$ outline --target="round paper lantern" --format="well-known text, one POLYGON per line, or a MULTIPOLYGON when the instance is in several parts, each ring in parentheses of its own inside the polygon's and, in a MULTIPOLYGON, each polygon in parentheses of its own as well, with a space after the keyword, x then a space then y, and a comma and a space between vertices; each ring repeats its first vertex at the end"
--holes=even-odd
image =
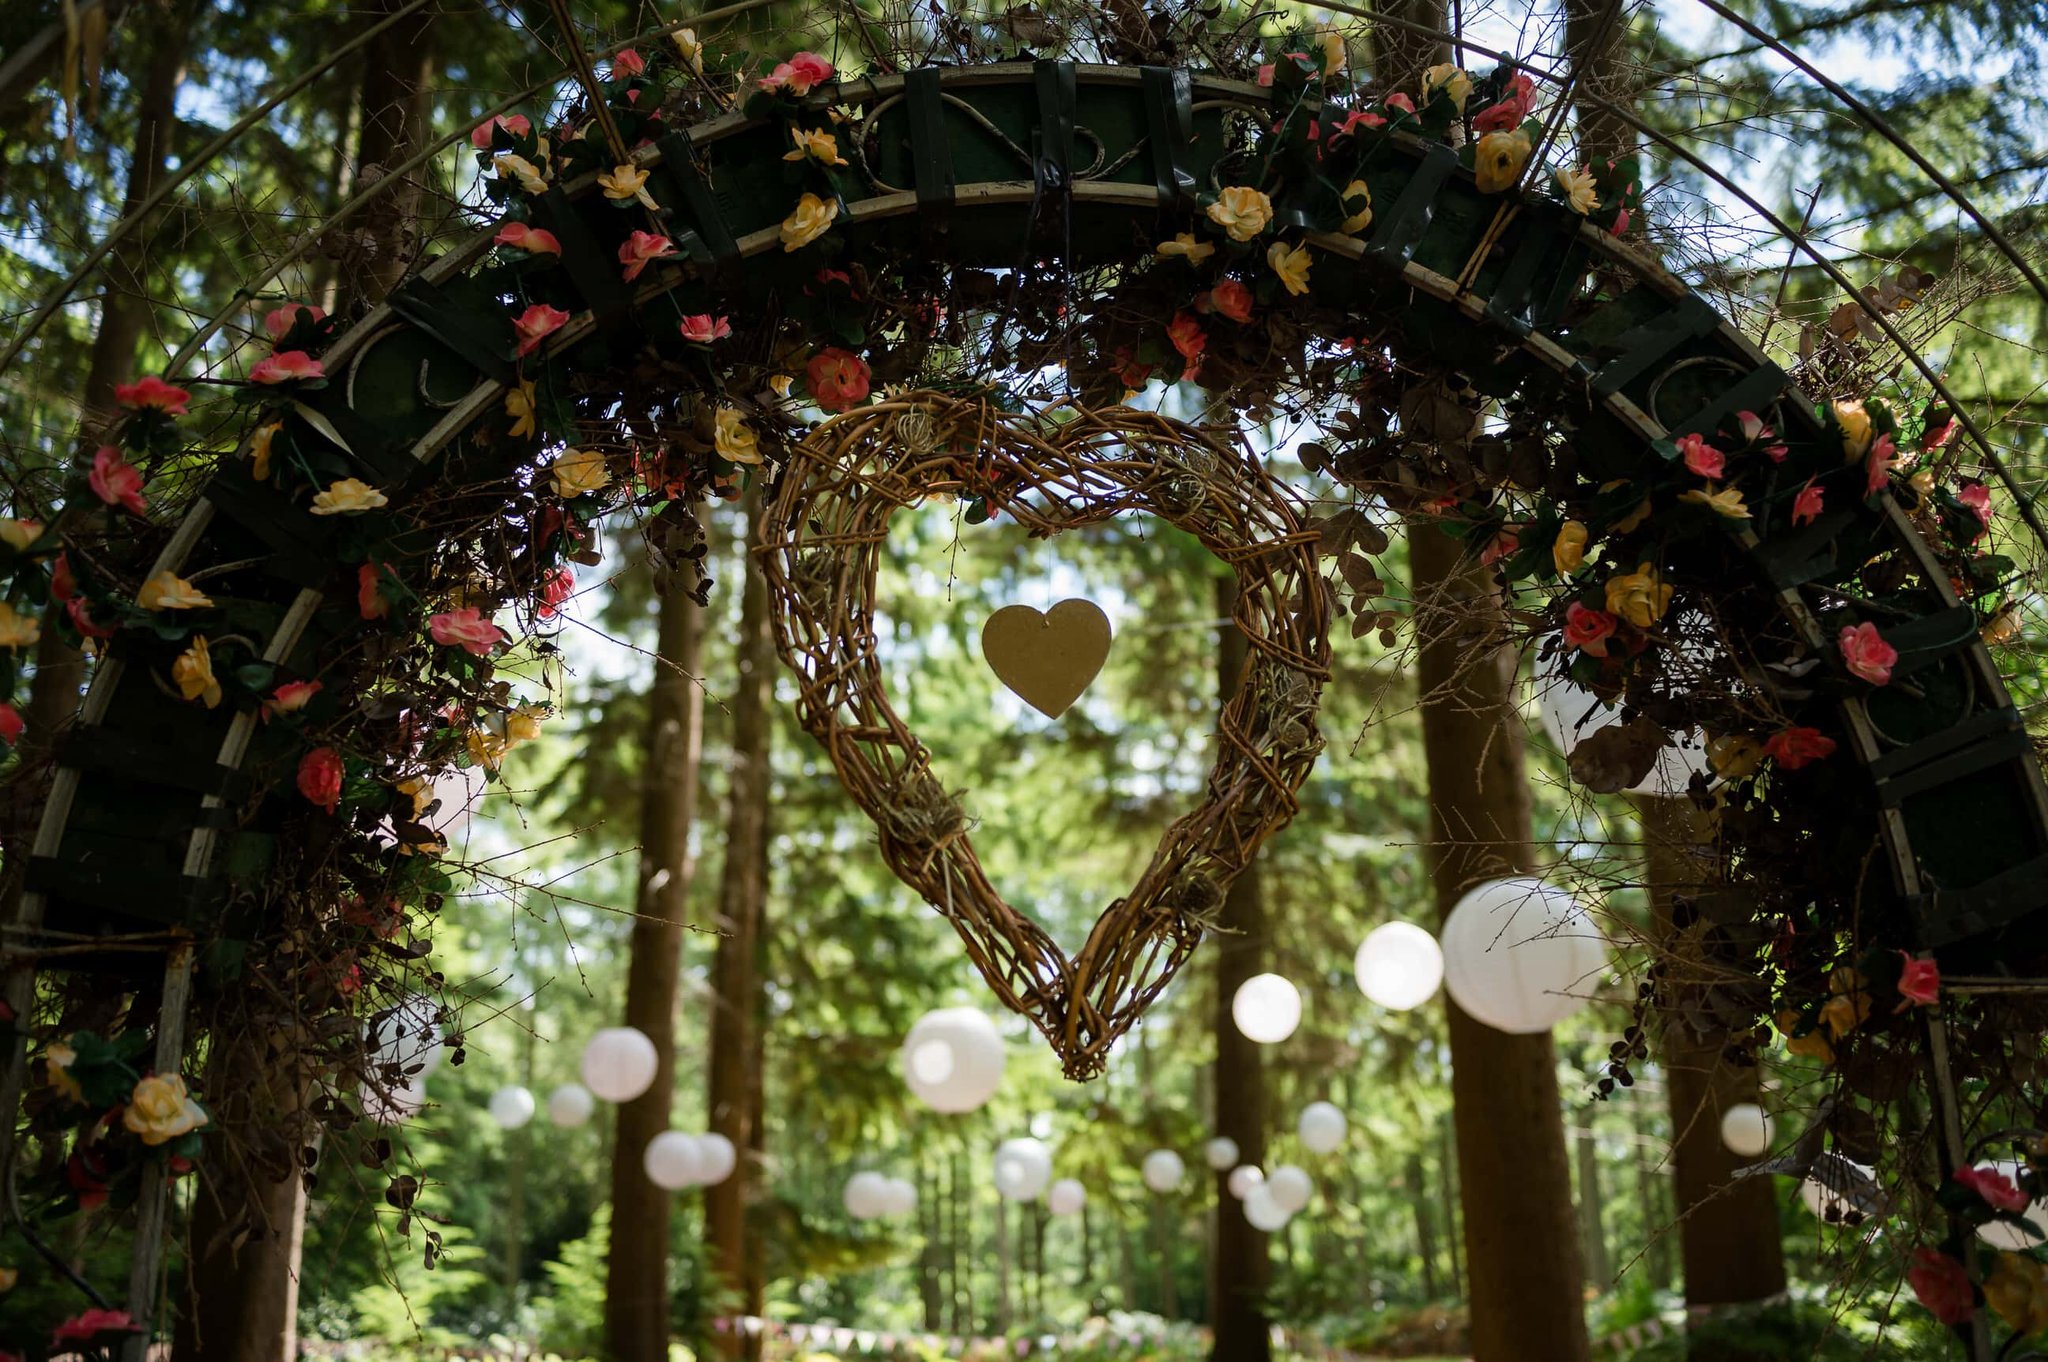
POLYGON ((1217 1137, 1207 1142, 1204 1148, 1204 1159, 1213 1170, 1221 1171, 1233 1167, 1237 1162, 1240 1154, 1239 1147, 1235 1141, 1227 1137, 1217 1137))
POLYGON ((1568 894, 1537 879, 1517 877, 1486 882, 1474 887, 1459 900, 1444 924, 1442 940, 1446 988, 1459 1007, 1480 1022, 1511 1034, 1539 1034, 1584 1008, 1607 958, 1604 938, 1568 894))
POLYGON ((884 1214, 889 1201, 888 1181, 882 1175, 869 1171, 855 1173, 848 1181, 843 1191, 843 1204, 849 1215, 856 1220, 872 1219, 884 1214))
POLYGON ((1052 1183, 1048 1190, 1047 1201, 1051 1214, 1064 1217, 1078 1214, 1086 1202, 1086 1193, 1083 1184, 1073 1178, 1063 1178, 1052 1183))
POLYGON ((1317 1101, 1305 1107, 1298 1121, 1297 1132, 1302 1144, 1311 1152, 1319 1155, 1332 1153, 1342 1145, 1348 1133, 1348 1123, 1342 1111, 1328 1101, 1317 1101))
POLYGON ((700 1180, 705 1162, 695 1138, 682 1132, 665 1131, 650 1140, 643 1153, 643 1167, 650 1181, 663 1189, 673 1191, 687 1187, 700 1180))
POLYGON ((582 1075, 585 1086, 597 1097, 615 1103, 629 1101, 645 1092, 653 1081, 658 1066, 654 1043, 643 1032, 631 1027, 601 1029, 589 1040, 582 1057, 582 1075))
POLYGON ((536 1103, 533 1095, 526 1087, 514 1085, 501 1088, 492 1094, 488 1102, 488 1112, 492 1120, 503 1129, 508 1131, 520 1129, 530 1122, 536 1112, 536 1103))
POLYGON ((1244 1211, 1247 1221, 1260 1231, 1270 1233, 1283 1229, 1291 1218, 1291 1213, 1282 1206, 1273 1194, 1270 1185, 1263 1183, 1250 1189, 1244 1200, 1244 1211))
POLYGON ((400 1086, 387 1090, 377 1083, 367 1083, 362 1086, 360 1096, 364 1116, 380 1125, 394 1125, 417 1113, 427 1100, 423 1082, 415 1078, 400 1086))
POLYGON ((1255 1043, 1268 1044, 1284 1041, 1295 1031, 1301 1019, 1302 1005, 1299 992, 1289 980, 1277 974, 1263 973, 1252 977, 1240 985, 1232 1000, 1232 1016, 1239 1030, 1255 1043))
POLYGON ((994 1161, 994 1172, 997 1191, 1006 1199, 1016 1201, 1032 1201, 1044 1192, 1053 1174, 1051 1153, 1043 1143, 1034 1137, 1025 1136, 1004 1141, 997 1149, 994 1161))
POLYGON ((1252 1190, 1262 1184, 1264 1175, 1261 1169, 1255 1165, 1242 1165, 1232 1170, 1226 1181, 1227 1189, 1233 1197, 1241 1201, 1245 1199, 1252 1190))
MULTIPOLYGON (((1977 1234, 1981 1240, 2003 1250, 2023 1252, 2039 1245, 2043 1242, 2030 1236, 2016 1225, 2002 1221, 1992 1221, 1978 1227, 1977 1234)), ((2048 1198, 2035 1199, 2021 1214, 2039 1228, 2048 1229, 2048 1198)), ((2020 1162, 2000 1159, 1987 1165, 1980 1165, 2005 1176, 2019 1186, 2020 1162)))
POLYGON ((1390 1010, 1402 1011, 1414 1009, 1432 998, 1443 981, 1443 954, 1434 936, 1416 924, 1398 921, 1382 924, 1367 935, 1355 954, 1354 971, 1358 987, 1369 1000, 1390 1010))
POLYGON ((698 1181, 707 1186, 719 1185, 733 1172, 736 1165, 736 1151, 731 1140, 722 1134, 714 1132, 696 1136, 695 1141, 702 1166, 698 1174, 698 1181))
POLYGON ((883 1177, 879 1215, 887 1217, 902 1217, 914 1212, 917 1201, 916 1187, 907 1180, 894 1177, 883 1177))
POLYGON ((372 1028, 373 1060, 380 1065, 396 1065, 409 1080, 422 1081, 438 1068, 445 1054, 438 1022, 440 1007, 433 999, 415 993, 376 1017, 372 1028))
MULTIPOLYGON (((1810 1213, 1828 1223, 1840 1223, 1858 1211, 1854 1199, 1830 1188, 1815 1177, 1809 1176, 1800 1185, 1800 1198, 1810 1213)), ((1874 1176, 1874 1168, 1844 1160, 1849 1167, 1867 1178, 1874 1176)))
MULTIPOLYGON (((1580 743, 1602 729, 1623 721, 1620 706, 1608 706, 1599 697, 1561 675, 1537 681, 1536 706, 1541 725, 1561 755, 1568 757, 1580 743)), ((1629 788, 1632 792, 1672 797, 1686 795, 1694 772, 1710 772, 1705 759, 1703 734, 1696 728, 1680 740, 1681 745, 1666 745, 1645 777, 1629 788)))
POLYGON ((580 1084, 569 1083, 558 1086, 549 1095, 547 1109, 549 1119, 556 1127, 569 1128, 583 1125, 594 1111, 595 1100, 590 1092, 580 1084))
POLYGON ((1276 1167, 1262 1184, 1264 1190, 1281 1210, 1290 1216, 1306 1208, 1313 1194, 1314 1185, 1306 1171, 1295 1165, 1285 1164, 1276 1167))
POLYGON ((1746 1158, 1756 1158, 1766 1153, 1771 1146, 1775 1132, 1775 1121, 1756 1103, 1739 1103, 1729 1107, 1723 1114, 1720 1123, 1720 1133, 1724 1144, 1731 1152, 1746 1158))
POLYGON ((937 1111, 954 1114, 975 1110, 987 1102, 1000 1084, 1004 1072, 1005 1056, 1003 1041, 989 1017, 972 1007, 935 1010, 918 1020, 904 1041, 902 1061, 905 1080, 914 1096, 937 1111))
POLYGON ((1170 1150, 1159 1149, 1149 1152, 1144 1158, 1141 1165, 1141 1175, 1148 1188, 1157 1193, 1168 1193, 1178 1189, 1184 1177, 1186 1167, 1180 1156, 1170 1150))

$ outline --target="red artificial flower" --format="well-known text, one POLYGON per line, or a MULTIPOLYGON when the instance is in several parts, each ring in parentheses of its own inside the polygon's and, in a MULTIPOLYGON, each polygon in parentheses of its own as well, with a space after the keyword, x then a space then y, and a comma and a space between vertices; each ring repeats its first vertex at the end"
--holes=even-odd
POLYGON ((516 136, 526 136, 532 127, 526 115, 512 114, 498 116, 474 127, 469 139, 477 150, 488 151, 492 146, 494 129, 501 126, 516 136))
POLYGON ((1519 126, 1528 116, 1533 106, 1535 94, 1534 81, 1525 73, 1518 71, 1511 78, 1508 89, 1501 99, 1480 112, 1473 120, 1474 131, 1481 134, 1498 131, 1510 131, 1519 126))
POLYGON ((279 340, 292 329, 302 315, 314 322, 322 321, 326 316, 325 310, 315 305, 291 302, 267 313, 262 320, 266 332, 273 341, 279 340))
POLYGON ((301 712, 316 694, 323 689, 322 683, 316 680, 288 682, 279 685, 268 699, 263 702, 262 710, 265 721, 275 715, 301 712))
POLYGON ((1940 976, 1938 964, 1932 959, 1918 959, 1901 950, 1903 964, 1897 987, 1902 999, 1900 1012, 1909 1006, 1934 1006, 1939 1000, 1940 976))
POLYGON ((99 625, 90 615, 87 601, 81 596, 74 596, 65 602, 65 609, 75 628, 85 637, 103 639, 112 637, 115 631, 112 627, 99 625))
POLYGON ((638 76, 643 73, 645 68, 645 61, 635 49, 627 48, 615 54, 611 60, 610 79, 617 80, 624 77, 638 76))
POLYGON ((1199 367, 1206 344, 1206 335, 1197 320, 1186 312, 1176 313, 1168 328, 1168 338, 1175 349, 1186 361, 1182 378, 1186 380, 1194 377, 1199 367))
POLYGON ((1971 480, 1963 483, 1956 494, 1958 501, 1975 515, 1983 528, 1989 529, 1992 516, 1990 492, 1987 485, 1979 481, 1971 480))
POLYGON ((1824 759, 1836 750, 1836 742, 1812 727, 1796 726, 1782 730, 1768 738, 1763 745, 1765 754, 1787 770, 1797 770, 1816 760, 1824 759))
POLYGON ((314 380, 324 377, 324 364, 304 351, 294 350, 277 353, 265 358, 252 368, 248 376, 248 382, 264 385, 275 385, 289 382, 314 380))
POLYGON ((1384 103, 1385 107, 1391 108, 1407 114, 1412 114, 1416 111, 1412 100, 1405 92, 1398 92, 1387 97, 1384 103))
POLYGON ((1515 528, 1504 528, 1490 538, 1480 554, 1480 565, 1490 567, 1502 559, 1513 555, 1520 550, 1519 534, 1515 528))
POLYGON ((139 516, 146 512, 146 500, 143 494, 144 481, 141 473, 125 460, 120 450, 110 445, 102 445, 96 450, 88 477, 89 487, 104 504, 119 505, 139 516))
POLYGON ((25 730, 25 720, 12 703, 0 703, 0 741, 11 747, 19 741, 25 730))
POLYGON ((1333 135, 1341 135, 1350 133, 1358 127, 1377 128, 1385 126, 1387 120, 1378 114, 1362 110, 1351 110, 1333 131, 1333 135))
POLYGON ((391 603, 382 595, 380 588, 383 565, 367 562, 360 565, 358 573, 358 603, 360 616, 364 620, 380 619, 389 616, 391 603))
POLYGON ((343 787, 344 765, 340 754, 332 747, 320 747, 309 752, 303 757, 297 771, 297 788, 308 801, 324 809, 331 814, 336 812, 343 787))
POLYGON ((866 399, 870 390, 870 367, 860 357, 837 347, 829 347, 822 350, 810 360, 806 368, 807 388, 814 401, 826 412, 842 412, 866 399))
POLYGON ((1907 1280, 1920 1304, 1932 1313, 1939 1322, 1950 1325, 1968 1323, 1974 1315, 1976 1307, 1975 1290, 1962 1263, 1934 1249, 1923 1246, 1915 1250, 1907 1280))
POLYGON ((732 333, 729 317, 707 314, 685 315, 680 324, 680 334, 686 342, 705 344, 729 337, 732 333))
POLYGON ((61 551, 52 562, 51 592, 54 599, 60 602, 68 602, 77 594, 75 580, 69 564, 67 554, 61 551))
POLYGON ((96 1149, 89 1146, 81 1150, 75 1149, 66 1161, 66 1184, 77 1198, 82 1210, 95 1209, 107 1200, 106 1168, 103 1155, 96 1149))
POLYGON ((506 640, 507 635, 473 606, 435 614, 429 620, 430 632, 435 642, 442 645, 459 647, 475 656, 487 656, 496 645, 506 640))
POLYGON ((1810 478, 1795 499, 1790 517, 1795 525, 1811 524, 1823 511, 1823 489, 1817 485, 1815 479, 1810 478))
POLYGON ((624 267, 623 278, 629 282, 636 280, 650 262, 676 254, 674 245, 668 237, 635 229, 626 242, 621 244, 616 257, 624 267))
POLYGON ((544 338, 568 323, 571 314, 546 304, 538 303, 530 306, 513 322, 518 341, 516 353, 523 357, 537 348, 544 338))
POLYGON ((135 1333, 141 1331, 129 1312, 102 1308, 90 1308, 59 1324, 52 1335, 52 1348, 62 1348, 65 1344, 91 1343, 108 1333, 135 1333))
POLYGON ((534 227, 524 222, 509 222, 493 237, 494 244, 524 251, 530 254, 549 254, 560 256, 563 251, 558 238, 548 230, 534 227))
POLYGON ((574 575, 568 567, 558 567, 542 582, 541 601, 537 614, 542 618, 551 618, 556 615, 560 607, 571 595, 574 589, 574 575))
POLYGON ((1616 632, 1619 626, 1618 617, 1606 611, 1588 607, 1574 600, 1567 607, 1564 637, 1568 646, 1596 657, 1607 657, 1607 642, 1616 632))
POLYGON ((1995 1210, 2007 1212, 2021 1212, 2029 1205, 2029 1198, 2007 1175, 1989 1166, 1958 1168, 1953 1176, 1956 1182, 1974 1192, 1995 1210))
POLYGON ((1851 626, 1845 626, 1839 631, 1838 644, 1845 664, 1850 672, 1874 686, 1888 685, 1899 656, 1897 649, 1884 640, 1874 624, 1865 622, 1851 626))
POLYGON ((1702 435, 1694 433, 1681 437, 1676 443, 1678 451, 1686 467, 1697 476, 1709 479, 1719 479, 1725 476, 1725 456, 1723 452, 1707 443, 1702 435))
POLYGON ((134 383, 117 385, 114 391, 116 399, 121 405, 140 410, 157 410, 169 417, 179 417, 186 414, 190 396, 188 390, 169 384, 159 376, 148 376, 134 383))
POLYGON ((1922 434, 1919 446, 1922 452, 1932 452, 1943 448, 1950 443, 1958 427, 1952 414, 1939 421, 1930 418, 1922 434))
POLYGON ((1235 279, 1223 279, 1202 296, 1198 303, 1200 310, 1213 312, 1240 324, 1251 320, 1253 300, 1251 292, 1245 284, 1235 279))

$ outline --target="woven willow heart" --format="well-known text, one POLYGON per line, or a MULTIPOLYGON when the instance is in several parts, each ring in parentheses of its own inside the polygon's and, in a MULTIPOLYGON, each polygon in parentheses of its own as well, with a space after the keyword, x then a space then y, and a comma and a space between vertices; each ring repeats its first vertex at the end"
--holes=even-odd
POLYGON ((880 851, 893 870, 954 924, 977 967, 1003 1004, 1030 1018, 1058 1052, 1069 1078, 1099 1074, 1111 1044, 1137 1020, 1188 958, 1233 881, 1266 838, 1286 824, 1321 745, 1315 716, 1328 665, 1328 598, 1317 573, 1316 539, 1283 489, 1246 455, 1153 413, 1062 409, 1063 422, 1002 412, 985 402, 919 391, 840 415, 818 426, 795 450, 764 521, 761 548, 778 652, 799 681, 798 719, 823 747, 853 799, 876 822, 880 851), (991 886, 971 844, 969 817, 930 770, 930 754, 888 701, 875 632, 877 575, 891 516, 935 493, 980 498, 1036 535, 1050 536, 1132 511, 1151 512, 1186 530, 1235 572, 1239 588, 1235 621, 1250 645, 1239 691, 1222 713, 1205 801, 1169 827, 1131 893, 1111 903, 1072 958, 991 886))

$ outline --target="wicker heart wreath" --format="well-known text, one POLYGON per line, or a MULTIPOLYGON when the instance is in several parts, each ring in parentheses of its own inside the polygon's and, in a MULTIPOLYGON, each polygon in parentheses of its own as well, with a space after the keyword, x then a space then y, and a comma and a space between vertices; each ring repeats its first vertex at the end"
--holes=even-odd
POLYGON ((1073 1079, 1100 1073, 1109 1047, 1162 991, 1200 940, 1229 885, 1267 837, 1286 824, 1321 745, 1315 719, 1328 664, 1328 600, 1317 570, 1316 537, 1285 492, 1248 456, 1178 422, 1126 408, 1010 414, 982 401, 918 391, 828 420, 797 446, 767 515, 761 540, 778 653, 800 680, 799 720, 823 747, 855 802, 875 821, 881 852, 893 871, 952 922, 992 990, 1045 1033, 1073 1079), (885 691, 876 636, 875 584, 891 516, 937 493, 975 499, 1044 537, 1132 512, 1151 512, 1191 533, 1237 575, 1235 622, 1249 644, 1240 688, 1219 717, 1217 752, 1203 804, 1169 826, 1132 892, 1110 904, 1073 957, 991 885, 973 849, 967 813, 930 770, 930 754, 893 707, 885 691))

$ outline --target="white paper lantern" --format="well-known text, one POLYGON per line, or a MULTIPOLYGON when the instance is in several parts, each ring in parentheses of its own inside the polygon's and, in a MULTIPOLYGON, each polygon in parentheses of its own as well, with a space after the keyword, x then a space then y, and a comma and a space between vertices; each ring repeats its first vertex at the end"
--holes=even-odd
POLYGON ((919 1019, 903 1042, 902 1062, 905 1079, 913 1095, 937 1111, 955 1114, 975 1110, 986 1103, 1002 1082, 1005 1060, 1004 1042, 989 1017, 976 1008, 964 1007, 936 1010, 919 1019))
POLYGON ((1035 1137, 1025 1136, 1004 1141, 997 1149, 994 1161, 994 1176, 998 1194, 1011 1201, 1031 1201, 1043 1194, 1052 1176, 1052 1159, 1049 1149, 1035 1137))
POLYGON ((1324 1155, 1334 1152, 1342 1145, 1348 1133, 1348 1123, 1342 1111, 1329 1101, 1317 1101, 1304 1108, 1298 1121, 1297 1132, 1302 1144, 1312 1153, 1324 1155))
POLYGON ((1478 1021, 1510 1034, 1538 1034, 1581 1010, 1597 985, 1606 959, 1606 945, 1597 928, 1566 892, 1533 878, 1517 877, 1481 883, 1463 895, 1445 922, 1442 939, 1446 988, 1459 1007, 1478 1021))
POLYGON ((425 1104, 427 1097, 423 1082, 416 1078, 396 1088, 387 1090, 377 1083, 364 1083, 360 1093, 363 1114, 368 1119, 381 1125, 394 1125, 416 1114, 425 1104))
POLYGON ((731 1140, 723 1134, 712 1132, 694 1136, 702 1167, 698 1173, 698 1180, 702 1185, 713 1186, 721 1183, 732 1174, 736 1165, 736 1151, 731 1140))
POLYGON ((888 1181, 880 1174, 869 1171, 854 1173, 843 1190, 843 1204, 849 1215, 856 1220, 872 1219, 884 1214, 889 1201, 888 1181))
MULTIPOLYGON (((1566 757, 1582 742, 1604 728, 1622 722, 1621 706, 1607 706, 1598 696, 1560 675, 1536 682, 1535 706, 1543 729, 1560 754, 1566 757)), ((1672 745, 1664 746, 1646 777, 1630 787, 1631 792, 1674 797, 1686 795, 1694 772, 1710 772, 1705 758, 1703 734, 1696 728, 1672 745)))
POLYGON ((1227 1189, 1233 1197, 1241 1201, 1245 1199, 1252 1190, 1262 1184, 1264 1175, 1261 1169, 1255 1165, 1242 1165, 1232 1170, 1226 1181, 1227 1189))
POLYGON ((1047 1201, 1051 1214, 1063 1217, 1078 1214, 1086 1202, 1086 1192, 1082 1183, 1073 1178, 1063 1178, 1052 1183, 1048 1190, 1047 1201))
POLYGON ((1147 1187, 1156 1193, 1170 1193, 1179 1187, 1185 1175, 1185 1165, 1180 1156, 1171 1150, 1157 1149, 1146 1154, 1141 1165, 1141 1175, 1147 1187))
POLYGON ((630 1101, 647 1091, 656 1075, 657 1057, 653 1042, 643 1033, 631 1027, 601 1029, 588 1042, 582 1057, 582 1075, 585 1086, 598 1098, 615 1103, 630 1101))
POLYGON ((1217 1137, 1207 1142, 1204 1148, 1205 1160, 1210 1168, 1220 1171, 1233 1167, 1238 1161, 1240 1154, 1239 1147, 1235 1141, 1228 1137, 1217 1137))
POLYGON ((1284 1229, 1291 1218, 1291 1213, 1283 1207, 1274 1195, 1269 1184, 1262 1183, 1250 1189, 1244 1200, 1244 1211, 1247 1221, 1260 1231, 1270 1233, 1284 1229))
POLYGON ((1263 1187, 1277 1205, 1289 1215, 1299 1212, 1307 1206, 1313 1195, 1314 1183, 1305 1170, 1292 1164, 1284 1164, 1276 1167, 1263 1183, 1263 1187))
POLYGON ((501 1088, 492 1094, 488 1102, 488 1112, 492 1120, 503 1129, 509 1131, 520 1129, 531 1121, 536 1111, 536 1103, 533 1095, 526 1087, 513 1085, 501 1088))
MULTIPOLYGON (((2003 1250, 2023 1252, 2043 1244, 2042 1240, 2031 1236, 2016 1225, 2003 1221, 1991 1221, 1977 1228, 1977 1235, 1981 1240, 2003 1250)), ((2048 1231, 2048 1198, 2039 1198, 2021 1214, 2038 1228, 2048 1231)), ((1982 1166, 2003 1175, 2018 1185, 2021 1166, 2017 1161, 2001 1160, 1982 1166)))
POLYGON ((548 1119, 557 1127, 568 1128, 582 1126, 594 1112, 595 1100, 590 1092, 579 1083, 569 1083, 558 1086, 550 1093, 547 1104, 548 1119))
POLYGON ((1263 973, 1250 978, 1240 985, 1232 1000, 1232 1016, 1238 1028, 1247 1038, 1262 1044, 1278 1043, 1288 1038, 1298 1026, 1302 1015, 1302 1004, 1299 992, 1291 982, 1279 974, 1263 973))
MULTIPOLYGON (((1839 1223, 1859 1210, 1854 1197, 1835 1191, 1815 1177, 1809 1176, 1802 1182, 1799 1193, 1801 1200, 1811 1214, 1830 1223, 1839 1223)), ((1842 1163, 1865 1178, 1875 1177, 1873 1168, 1844 1159, 1842 1163)))
POLYGON ((432 998, 415 994, 375 1017, 371 1034, 374 1062, 380 1065, 396 1065, 410 1081, 423 1081, 438 1068, 444 1056, 444 1046, 438 1023, 440 1007, 432 998))
POLYGON ((1443 956, 1435 937, 1421 927, 1403 920, 1382 924, 1367 935, 1355 954, 1354 973, 1358 987, 1371 1002, 1391 1010, 1404 1011, 1418 1007, 1434 996, 1443 979, 1443 956))
POLYGON ((1723 1113, 1720 1123, 1720 1134, 1724 1144, 1731 1152, 1746 1158, 1756 1158, 1766 1153, 1771 1147, 1775 1132, 1775 1121, 1756 1103, 1739 1103, 1731 1106, 1723 1113))
POLYGON ((688 1134, 676 1131, 665 1131, 651 1139, 643 1152, 643 1167, 650 1181, 663 1189, 674 1191, 690 1186, 700 1180, 704 1166, 704 1159, 696 1139, 688 1134))
POLYGON ((907 1180, 894 1177, 883 1177, 879 1215, 886 1217, 904 1217, 914 1212, 917 1202, 917 1193, 914 1185, 907 1180))

